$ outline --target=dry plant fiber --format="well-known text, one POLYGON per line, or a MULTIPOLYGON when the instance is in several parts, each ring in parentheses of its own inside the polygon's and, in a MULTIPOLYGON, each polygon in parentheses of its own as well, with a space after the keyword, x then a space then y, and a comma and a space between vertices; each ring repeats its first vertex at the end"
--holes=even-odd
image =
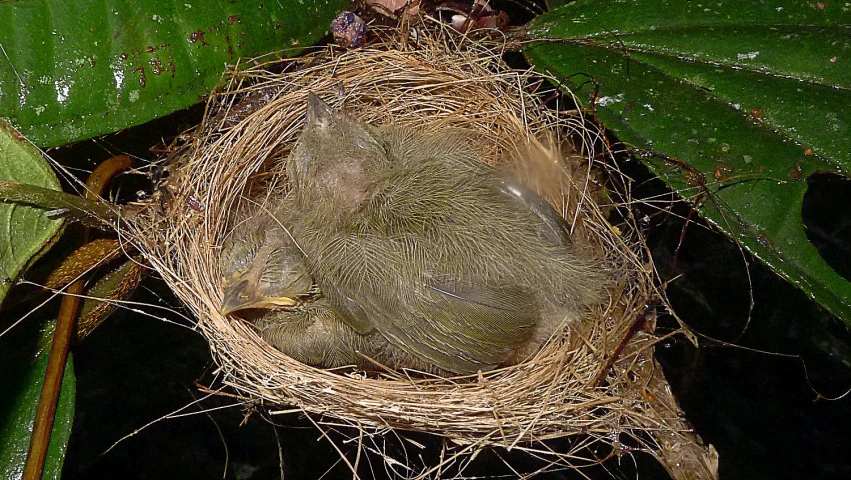
MULTIPOLYGON (((354 426, 366 433, 396 429, 440 434, 452 440, 464 456, 492 447, 527 450, 554 457, 557 465, 579 467, 598 463, 602 459, 581 456, 582 448, 601 444, 613 455, 629 453, 628 444, 656 455, 676 478, 713 478, 713 457, 684 421, 651 354, 656 338, 633 327, 653 323, 645 305, 661 297, 636 230, 628 222, 613 228, 595 199, 597 189, 587 173, 606 159, 580 150, 564 158, 557 170, 562 182, 555 193, 546 194, 574 226, 573 243, 602 253, 611 282, 605 303, 587 320, 560 330, 537 354, 519 364, 469 377, 445 378, 415 376, 393 371, 374 376, 351 370, 327 371, 301 364, 264 343, 248 322, 218 314, 223 295, 218 259, 220 246, 236 220, 231 213, 243 208, 264 209, 264 192, 281 191, 287 182, 280 168, 301 130, 308 91, 315 93, 334 107, 374 125, 393 124, 432 132, 451 127, 472 131, 494 163, 511 162, 535 149, 541 158, 558 159, 569 138, 595 143, 596 133, 585 129, 582 117, 544 107, 539 99, 554 91, 543 75, 509 69, 502 63, 500 42, 480 41, 445 32, 427 36, 420 29, 417 44, 388 33, 382 41, 362 49, 341 51, 331 47, 274 66, 283 73, 269 73, 268 64, 238 70, 229 78, 223 92, 210 101, 206 121, 171 158, 171 175, 162 191, 148 204, 150 214, 131 228, 130 238, 197 318, 197 327, 209 341, 224 383, 254 401, 278 408, 301 410, 331 423, 354 426), (556 453, 545 448, 540 441, 573 435, 583 438, 572 451, 556 453)), ((403 477, 439 477, 444 463, 395 472, 403 477)))

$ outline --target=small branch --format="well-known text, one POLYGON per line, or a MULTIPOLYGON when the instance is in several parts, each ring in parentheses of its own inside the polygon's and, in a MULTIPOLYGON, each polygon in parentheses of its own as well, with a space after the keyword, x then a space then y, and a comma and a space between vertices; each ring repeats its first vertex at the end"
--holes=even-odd
POLYGON ((42 389, 32 434, 29 453, 23 475, 23 480, 38 480, 42 478, 43 470, 52 429, 70 344, 71 337, 75 328, 75 319, 78 311, 83 290, 83 281, 76 281, 68 287, 60 307, 60 311, 49 354, 48 364, 42 389))
MULTIPOLYGON (((48 360, 47 368, 38 407, 23 477, 24 480, 40 480, 42 476, 64 372, 68 357, 71 339, 74 331, 84 288, 84 280, 80 278, 69 285, 62 300, 48 360)), ((119 218, 116 207, 97 201, 105 186, 116 174, 131 168, 130 158, 122 155, 105 160, 92 172, 87 180, 86 199, 56 191, 12 182, 0 182, 0 198, 10 198, 2 188, 11 184, 11 192, 18 194, 18 202, 31 204, 44 208, 67 208, 85 214, 86 219, 97 220, 99 228, 106 224, 113 227, 117 226, 119 218)))
POLYGON ((630 328, 625 334, 612 353, 608 357, 605 363, 596 376, 593 383, 596 387, 602 387, 608 374, 609 369, 613 366, 620 356, 624 349, 630 341, 639 331, 647 329, 649 315, 654 312, 657 306, 655 301, 647 304, 641 313, 637 315, 630 328))

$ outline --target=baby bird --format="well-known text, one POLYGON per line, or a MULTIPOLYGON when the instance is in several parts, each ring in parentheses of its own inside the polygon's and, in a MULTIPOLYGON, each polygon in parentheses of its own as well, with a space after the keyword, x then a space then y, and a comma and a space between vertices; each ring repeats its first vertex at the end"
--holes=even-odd
POLYGON ((324 368, 334 368, 354 365, 364 369, 375 370, 383 366, 393 369, 406 368, 428 373, 443 373, 435 366, 392 345, 379 333, 361 335, 355 332, 324 298, 304 298, 311 291, 313 281, 307 270, 303 255, 287 234, 283 222, 288 220, 288 206, 283 201, 276 212, 265 211, 235 226, 222 249, 220 265, 224 275, 224 301, 221 309, 223 314, 245 309, 274 309, 256 318, 253 323, 265 341, 289 356, 303 363, 324 368))
POLYGON ((222 314, 249 308, 269 308, 279 306, 291 306, 296 304, 296 297, 307 293, 313 285, 313 279, 306 270, 301 253, 289 237, 283 225, 267 210, 235 226, 222 248, 220 264, 224 278, 224 299, 220 310, 222 314))
POLYGON ((324 368, 333 368, 353 366, 366 370, 380 370, 384 367, 395 370, 406 369, 446 376, 454 372, 443 371, 437 366, 414 355, 409 354, 390 343, 377 331, 363 336, 354 331, 336 311, 325 298, 312 299, 293 307, 270 311, 257 319, 255 324, 264 340, 292 358, 306 364, 324 368))
POLYGON ((475 145, 459 132, 426 135, 395 127, 376 128, 339 113, 311 93, 308 103, 305 128, 286 165, 292 188, 292 236, 304 254, 305 267, 322 290, 329 308, 360 337, 379 338, 414 358, 445 371, 464 374, 492 369, 539 345, 564 323, 583 320, 591 306, 599 302, 605 280, 598 263, 570 247, 566 222, 541 198, 478 160, 475 145))

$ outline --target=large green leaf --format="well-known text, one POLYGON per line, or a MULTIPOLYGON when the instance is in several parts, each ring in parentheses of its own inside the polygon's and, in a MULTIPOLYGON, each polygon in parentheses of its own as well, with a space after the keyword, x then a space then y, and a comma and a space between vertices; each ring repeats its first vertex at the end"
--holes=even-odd
MULTIPOLYGON (((26 461, 38 403, 44 378, 55 322, 48 322, 40 332, 35 319, 29 319, 27 323, 17 327, 0 339, 0 383, 3 393, 0 397, 0 478, 14 480, 21 479, 26 461)), ((67 361, 44 468, 43 479, 59 479, 73 423, 76 388, 76 380, 70 355, 67 361)), ((0 327, 6 327, 8 322, 0 322, 0 327)))
POLYGON ((800 209, 808 175, 819 170, 847 174, 851 166, 851 8, 838 4, 796 1, 713 2, 636 0, 615 2, 577 1, 538 18, 527 29, 534 41, 524 51, 539 70, 549 71, 570 85, 579 98, 623 142, 634 149, 663 180, 698 207, 702 215, 846 322, 851 323, 851 284, 831 268, 807 239, 800 209))
MULTIPOLYGON (((62 226, 62 220, 48 218, 41 209, 20 204, 0 202, 0 303, 5 296, 12 283, 26 267, 56 239, 62 226)), ((12 129, 7 123, 0 118, 0 180, 11 180, 57 190, 60 188, 57 178, 44 160, 40 152, 12 129)))
POLYGON ((41 146, 55 146, 136 125, 199 102, 216 84, 228 64, 276 51, 289 57, 312 44, 328 30, 331 18, 351 2, 347 0, 253 2, 226 0, 207 2, 158 0, 136 1, 114 0, 28 0, 13 2, 0 2, 0 47, 0 116, 9 117, 22 133, 41 146))

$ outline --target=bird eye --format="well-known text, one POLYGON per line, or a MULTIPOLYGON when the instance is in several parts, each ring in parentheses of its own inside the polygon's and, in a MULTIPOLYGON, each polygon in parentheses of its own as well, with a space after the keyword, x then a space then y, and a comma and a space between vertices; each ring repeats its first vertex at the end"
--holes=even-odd
POLYGON ((281 292, 285 292, 287 296, 296 295, 307 293, 313 283, 313 279, 308 272, 301 253, 292 245, 284 245, 271 253, 261 275, 259 283, 269 285, 273 289, 281 292))
POLYGON ((229 276, 236 272, 243 272, 248 269, 251 263, 256 255, 261 243, 261 239, 253 232, 248 233, 235 231, 230 240, 223 246, 220 258, 220 265, 224 275, 229 276))
POLYGON ((283 283, 293 280, 290 278, 296 276, 306 268, 303 263, 300 253, 291 245, 287 244, 279 247, 270 254, 269 259, 261 275, 261 280, 270 283, 283 283))

